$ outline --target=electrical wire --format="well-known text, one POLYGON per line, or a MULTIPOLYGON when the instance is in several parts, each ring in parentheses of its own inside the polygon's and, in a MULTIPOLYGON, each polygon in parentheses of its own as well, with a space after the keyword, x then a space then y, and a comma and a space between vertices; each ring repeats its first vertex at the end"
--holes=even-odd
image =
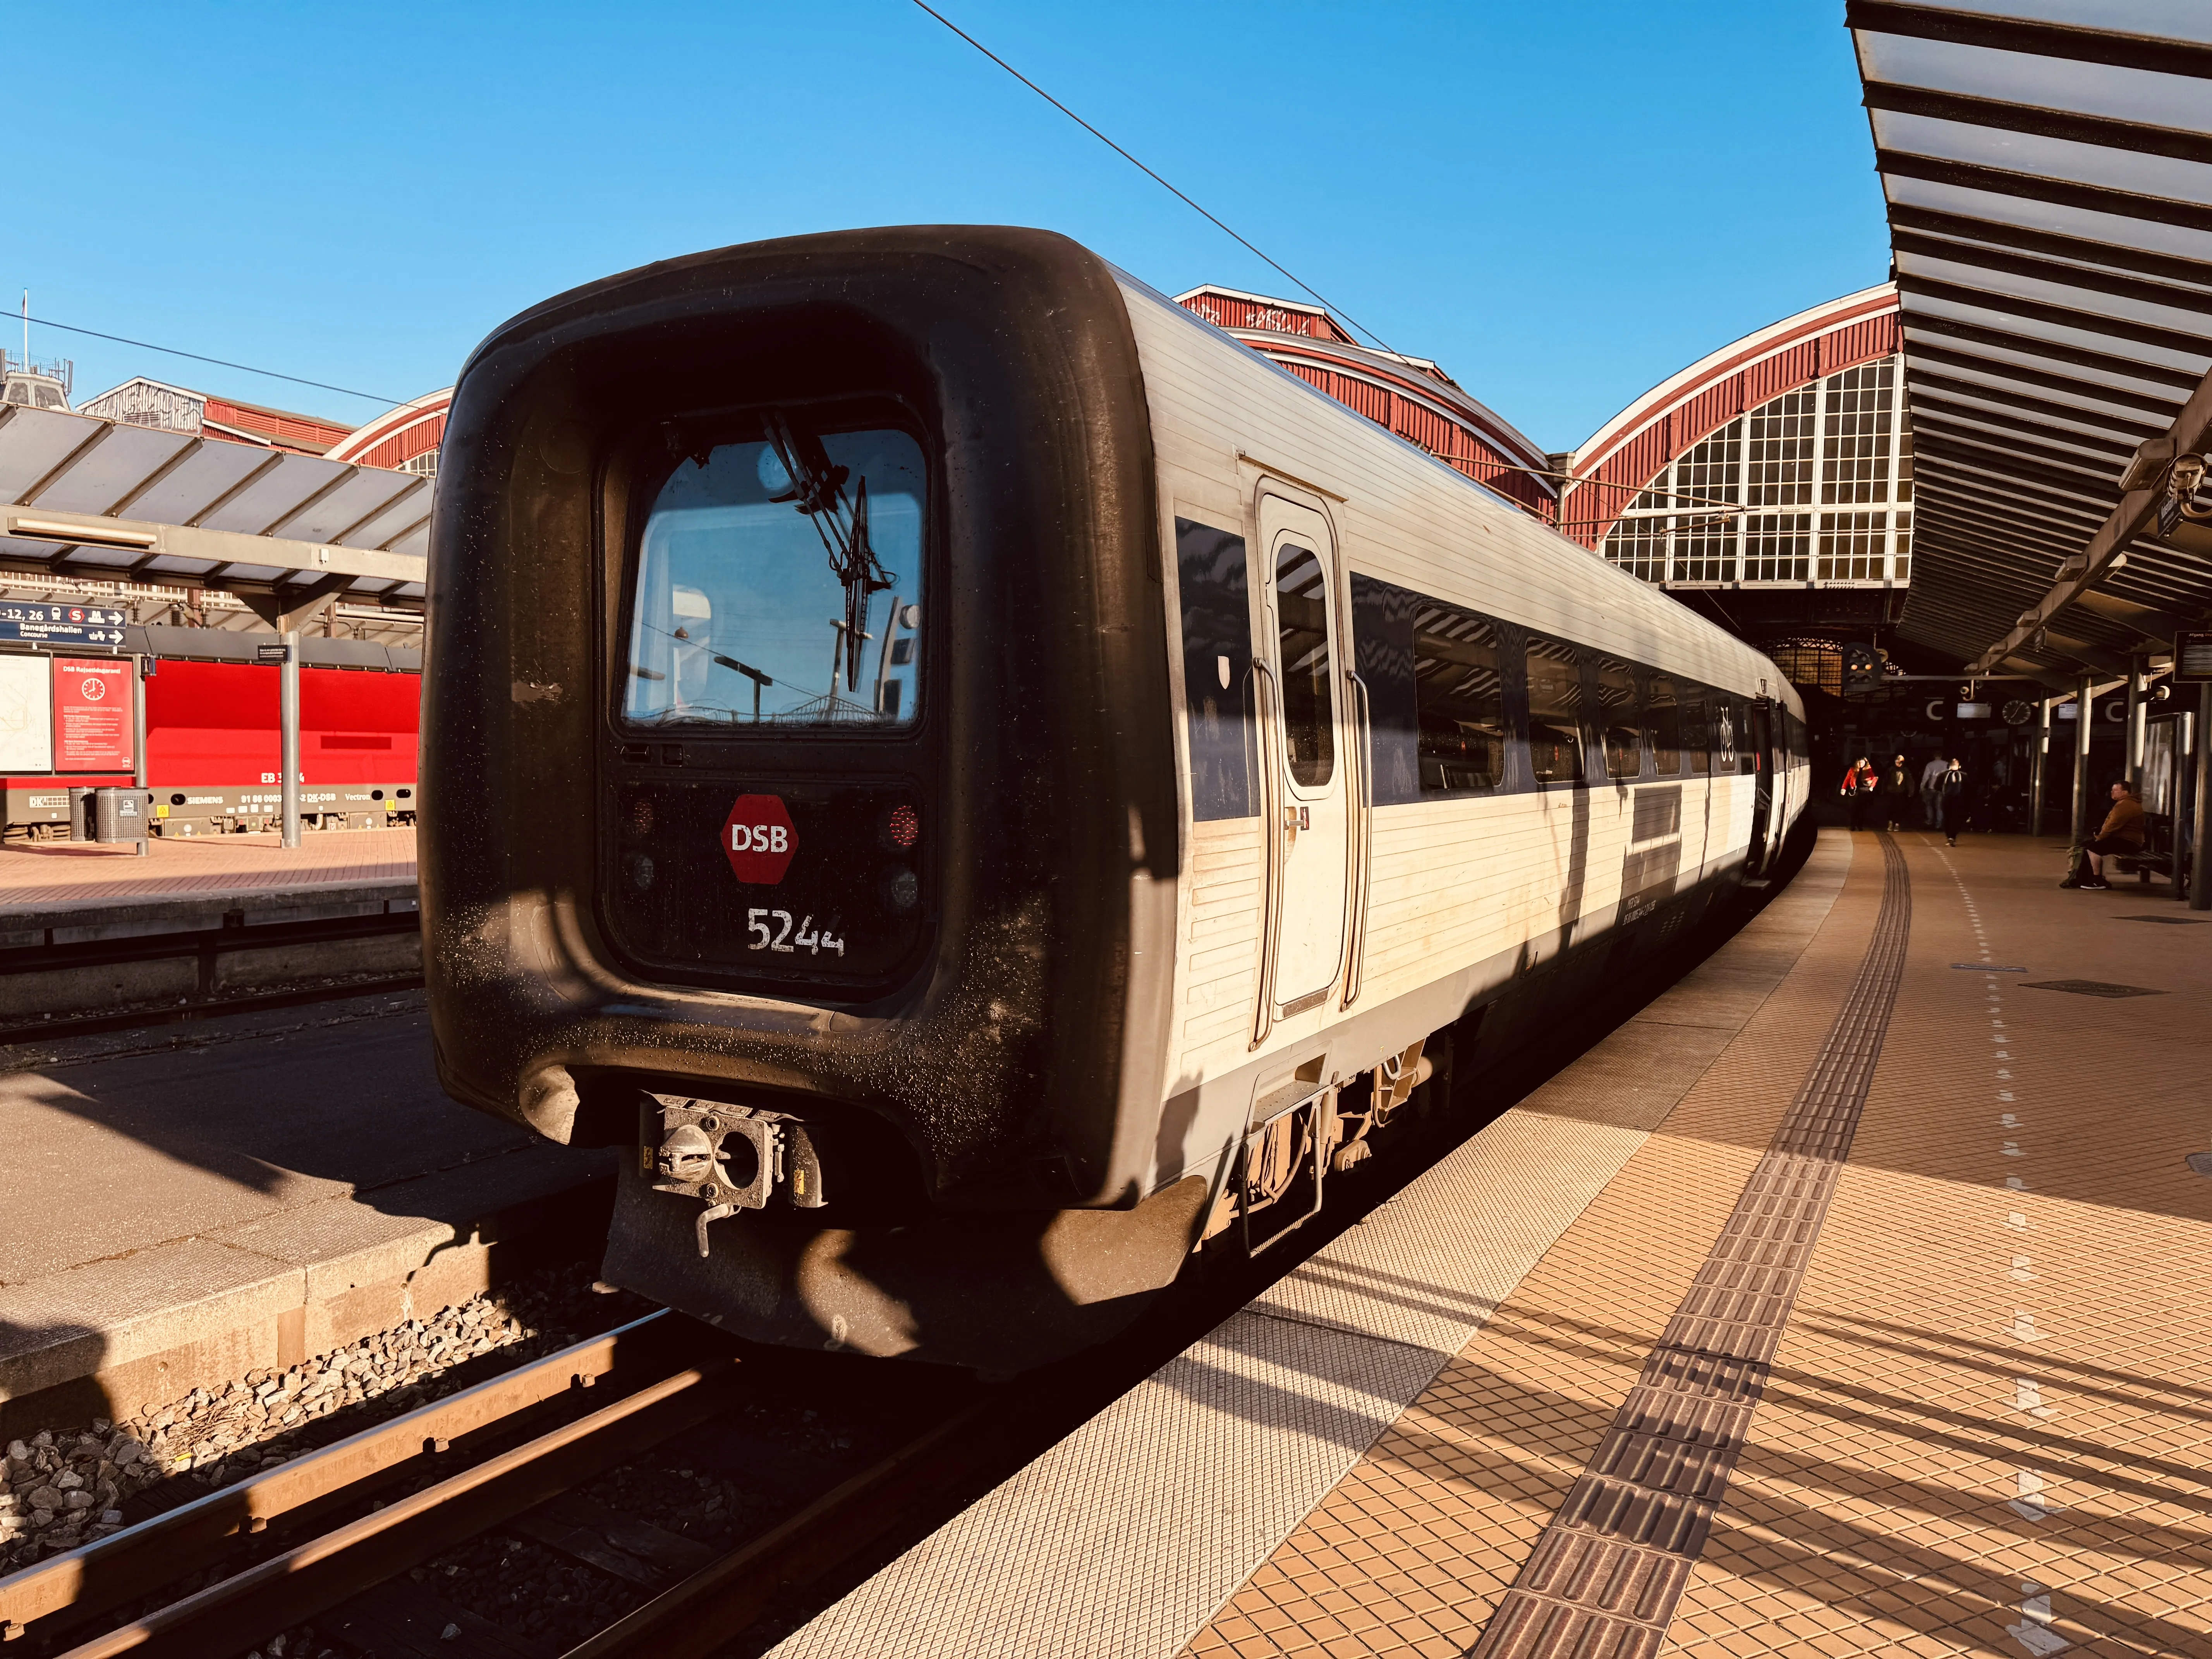
MULTIPOLYGON (((34 325, 88 337, 307 386, 332 392, 395 408, 412 400, 392 399, 349 388, 306 379, 33 316, 22 319, 34 325)), ((18 320, 19 314, 6 320, 18 320)))
POLYGON ((1335 315, 1376 342, 1382 349, 1395 356, 1401 356, 1373 331, 1364 326, 1219 218, 977 40, 923 0, 912 0, 915 5, 1123 158, 1335 315))
MULTIPOLYGON (((1391 356, 1401 356, 1372 329, 1368 328, 1097 128, 923 0, 913 0, 920 9, 1153 180, 1346 324, 1366 336, 1391 356)), ((410 400, 387 397, 37 317, 27 319, 33 325, 348 396, 397 409, 410 400)))

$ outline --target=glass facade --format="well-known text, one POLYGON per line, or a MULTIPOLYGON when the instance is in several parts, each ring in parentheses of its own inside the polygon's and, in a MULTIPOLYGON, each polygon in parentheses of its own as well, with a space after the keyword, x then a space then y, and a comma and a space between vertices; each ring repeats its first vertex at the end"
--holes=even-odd
POLYGON ((1680 455, 1649 483, 1606 537, 1602 555, 1641 580, 1667 586, 1803 585, 1881 586, 1909 584, 1911 526, 1911 436, 1903 404, 1899 357, 1893 356, 1832 374, 1781 394, 1716 430, 1680 455))

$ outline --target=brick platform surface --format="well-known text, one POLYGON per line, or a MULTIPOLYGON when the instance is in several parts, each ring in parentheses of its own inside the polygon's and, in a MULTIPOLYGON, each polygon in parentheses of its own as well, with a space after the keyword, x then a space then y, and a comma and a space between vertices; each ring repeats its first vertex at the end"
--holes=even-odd
POLYGON ((63 842, 15 844, 0 848, 0 912, 20 913, 81 900, 281 889, 298 884, 415 879, 416 830, 405 828, 308 831, 298 849, 285 849, 274 834, 156 838, 143 858, 131 847, 63 842))
MULTIPOLYGON (((1770 1654, 2212 1654, 2212 1182, 2185 1160, 2212 1149, 2212 1109, 2202 1086, 2212 1053, 2212 929, 2157 891, 2061 892, 2047 845, 1970 836, 1960 847, 1902 833, 1913 909, 1902 981, 1852 1145, 1720 1506, 1668 1628, 1663 1650, 1710 1659, 1770 1654)), ((1885 878, 1878 837, 1857 835, 1844 890, 1786 980, 1430 1385, 1188 1644, 1194 1659, 1462 1655, 1472 1650, 1607 1433, 1811 1066, 1867 950, 1885 878)))

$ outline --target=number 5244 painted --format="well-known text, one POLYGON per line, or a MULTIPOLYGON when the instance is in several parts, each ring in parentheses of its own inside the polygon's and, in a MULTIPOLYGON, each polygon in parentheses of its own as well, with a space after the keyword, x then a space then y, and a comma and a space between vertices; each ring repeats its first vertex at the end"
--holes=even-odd
POLYGON ((753 939, 747 949, 792 953, 802 946, 816 956, 824 950, 833 951, 842 958, 844 953, 844 940, 824 931, 817 932, 812 928, 811 912, 799 922, 794 934, 791 911, 754 907, 747 911, 747 927, 753 939))

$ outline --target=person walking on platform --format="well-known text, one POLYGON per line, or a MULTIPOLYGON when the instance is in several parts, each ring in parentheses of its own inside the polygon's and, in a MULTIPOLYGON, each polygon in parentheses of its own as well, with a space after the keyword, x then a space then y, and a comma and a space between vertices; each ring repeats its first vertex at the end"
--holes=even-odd
POLYGON ((2102 862, 2108 856, 2141 853, 2145 841, 2144 809, 2125 781, 2112 784, 2111 793, 2113 804, 2097 836, 2085 844, 2081 862, 2063 885, 2088 890, 2107 890, 2110 885, 2102 877, 2102 862))
POLYGON ((1893 832, 1898 830, 1917 793, 1913 778, 1904 755, 1899 753, 1881 776, 1878 791, 1887 830, 1893 832))
POLYGON ((1845 799, 1849 826, 1854 831, 1864 830, 1868 806, 1878 786, 1879 779, 1869 759, 1863 756, 1847 771, 1840 792, 1845 799))
POLYGON ((1966 778, 1960 760, 1953 757, 1930 781, 1923 783, 1923 796, 1932 828, 1944 834, 1948 846, 1956 847, 1958 832, 1967 812, 1966 778))
POLYGON ((1924 828, 1940 830, 1943 828, 1942 805, 1935 787, 1948 767, 1956 763, 1947 760, 1940 755, 1932 757, 1923 765, 1919 776, 1919 789, 1924 828))

